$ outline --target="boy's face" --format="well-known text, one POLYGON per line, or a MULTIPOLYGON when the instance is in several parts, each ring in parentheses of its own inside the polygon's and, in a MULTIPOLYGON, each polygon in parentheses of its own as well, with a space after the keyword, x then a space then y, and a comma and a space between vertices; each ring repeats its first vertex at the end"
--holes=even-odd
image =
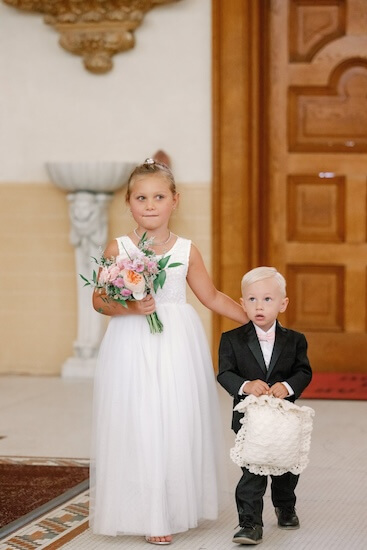
POLYGON ((263 330, 268 331, 276 319, 279 313, 285 311, 289 301, 287 297, 283 297, 279 285, 275 279, 271 277, 253 283, 245 287, 242 298, 240 300, 241 304, 249 319, 263 330))

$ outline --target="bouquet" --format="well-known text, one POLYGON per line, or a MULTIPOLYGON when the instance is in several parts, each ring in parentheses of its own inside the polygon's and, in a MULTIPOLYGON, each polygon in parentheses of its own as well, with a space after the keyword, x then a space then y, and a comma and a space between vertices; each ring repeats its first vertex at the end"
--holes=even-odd
MULTIPOLYGON (((164 285, 166 278, 166 270, 183 264, 179 262, 168 264, 170 256, 164 256, 158 259, 155 253, 150 247, 153 242, 153 238, 147 240, 145 232, 138 243, 138 251, 130 255, 126 250, 127 258, 120 255, 116 257, 106 258, 102 256, 100 260, 93 258, 100 270, 99 276, 94 269, 92 281, 80 274, 81 278, 85 281, 85 286, 91 285, 97 290, 105 292, 106 296, 102 298, 107 304, 113 300, 128 308, 127 301, 142 300, 148 293, 155 292, 164 285)), ((156 312, 146 316, 152 334, 163 332, 163 325, 156 312)))

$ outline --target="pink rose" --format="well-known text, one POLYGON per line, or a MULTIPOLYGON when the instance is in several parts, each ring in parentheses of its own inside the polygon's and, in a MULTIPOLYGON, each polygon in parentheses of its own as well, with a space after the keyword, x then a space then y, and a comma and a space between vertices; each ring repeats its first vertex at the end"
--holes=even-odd
POLYGON ((121 277, 117 277, 117 278, 112 281, 111 281, 113 285, 120 289, 124 287, 124 279, 121 277))
POLYGON ((148 272, 152 274, 154 274, 158 272, 157 262, 153 261, 150 260, 147 265, 148 272))
POLYGON ((126 268, 129 260, 125 258, 120 255, 121 256, 117 256, 116 260, 116 264, 119 268, 121 270, 126 268))
POLYGON ((123 297, 127 297, 132 295, 132 291, 126 288, 124 288, 121 290, 121 294, 123 297))
POLYGON ((109 274, 109 280, 112 281, 116 279, 119 275, 121 270, 120 269, 117 265, 113 264, 108 268, 109 274))
POLYGON ((144 267, 145 267, 143 262, 139 260, 137 260, 133 263, 135 264, 134 269, 136 272, 141 273, 144 271, 144 267))
POLYGON ((98 280, 99 280, 99 283, 104 284, 108 282, 109 280, 109 272, 107 267, 103 267, 100 272, 98 280))

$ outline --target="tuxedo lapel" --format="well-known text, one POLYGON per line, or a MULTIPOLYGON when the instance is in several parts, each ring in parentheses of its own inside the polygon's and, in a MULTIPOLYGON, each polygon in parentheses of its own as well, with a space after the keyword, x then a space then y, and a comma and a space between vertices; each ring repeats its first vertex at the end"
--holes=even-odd
POLYGON ((257 362, 261 368, 261 369, 265 374, 267 371, 266 366, 264 360, 261 348, 256 333, 254 325, 251 322, 245 325, 247 329, 246 333, 247 343, 257 362))
POLYGON ((274 367, 287 340, 287 330, 285 329, 277 322, 276 327, 276 333, 273 351, 267 372, 268 378, 274 367))

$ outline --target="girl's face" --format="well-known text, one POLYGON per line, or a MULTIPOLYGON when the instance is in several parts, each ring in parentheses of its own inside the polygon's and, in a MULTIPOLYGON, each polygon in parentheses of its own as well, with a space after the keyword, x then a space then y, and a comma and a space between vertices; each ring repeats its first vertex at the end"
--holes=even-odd
POLYGON ((283 297, 278 282, 273 278, 266 278, 246 286, 241 299, 241 304, 249 319, 266 332, 271 328, 279 313, 286 310, 288 303, 288 298, 283 297))
POLYGON ((171 190, 169 180, 160 174, 153 174, 151 175, 137 176, 132 183, 129 202, 130 208, 134 219, 138 226, 150 231, 159 229, 168 226, 169 221, 171 214, 178 202, 178 194, 173 194, 171 190))

